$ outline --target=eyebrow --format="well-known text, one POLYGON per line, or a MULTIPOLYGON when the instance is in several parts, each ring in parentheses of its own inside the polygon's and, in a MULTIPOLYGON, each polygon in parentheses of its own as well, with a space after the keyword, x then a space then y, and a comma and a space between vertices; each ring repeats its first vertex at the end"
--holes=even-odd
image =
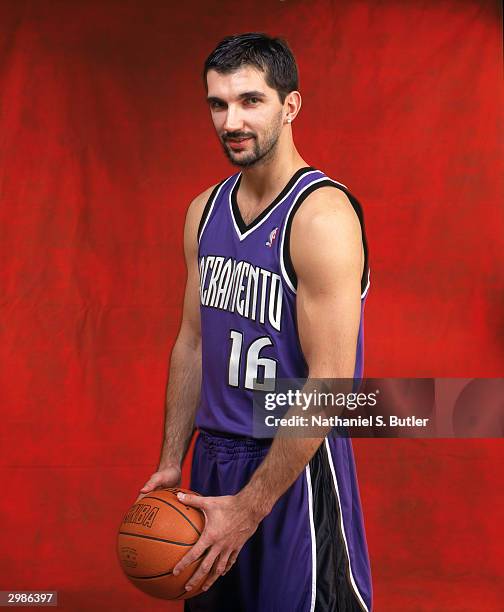
MULTIPOLYGON (((266 94, 260 91, 252 90, 254 91, 249 91, 239 94, 238 98, 241 99, 245 99, 251 97, 255 97, 263 99, 266 97, 266 94)), ((224 100, 223 100, 218 97, 213 96, 209 96, 207 97, 207 101, 208 103, 215 102, 224 102, 224 100)))

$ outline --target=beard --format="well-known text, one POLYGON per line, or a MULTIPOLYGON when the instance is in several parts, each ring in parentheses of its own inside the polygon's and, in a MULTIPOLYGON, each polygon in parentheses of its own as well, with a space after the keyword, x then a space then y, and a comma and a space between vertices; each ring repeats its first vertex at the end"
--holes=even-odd
POLYGON ((260 140, 256 134, 251 132, 228 132, 224 134, 221 141, 223 146, 224 152, 229 160, 233 165, 245 168, 249 168, 261 162, 263 163, 270 159, 273 155, 280 135, 282 122, 281 119, 282 113, 280 112, 272 123, 268 127, 263 137, 260 140), (253 138, 252 150, 247 152, 236 152, 229 148, 225 142, 229 139, 237 139, 240 138, 253 138))

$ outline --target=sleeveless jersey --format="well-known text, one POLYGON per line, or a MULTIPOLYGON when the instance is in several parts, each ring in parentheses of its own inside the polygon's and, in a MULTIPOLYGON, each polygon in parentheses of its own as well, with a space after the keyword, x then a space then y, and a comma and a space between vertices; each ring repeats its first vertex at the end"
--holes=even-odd
POLYGON ((361 316, 356 349, 355 378, 361 378, 363 367, 363 308, 369 285, 368 251, 365 237, 362 211, 358 202, 344 185, 327 177, 324 173, 312 167, 306 167, 297 171, 274 201, 248 225, 243 222, 237 203, 237 195, 242 173, 235 174, 217 185, 206 204, 198 231, 198 258, 200 278, 200 299, 202 350, 202 379, 200 405, 196 415, 196 426, 200 429, 253 438, 253 389, 274 390, 268 387, 272 378, 307 378, 308 369, 299 340, 296 321, 296 275, 290 258, 289 242, 292 219, 297 209, 310 193, 321 187, 331 186, 342 190, 349 199, 360 220, 365 258, 365 263, 361 283, 361 316))

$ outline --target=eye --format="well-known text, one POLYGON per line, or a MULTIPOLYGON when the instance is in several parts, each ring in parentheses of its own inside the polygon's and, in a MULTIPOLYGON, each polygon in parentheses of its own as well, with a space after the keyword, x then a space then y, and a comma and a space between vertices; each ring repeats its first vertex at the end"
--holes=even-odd
POLYGON ((247 104, 251 105, 255 105, 260 102, 260 99, 257 97, 251 96, 245 100, 247 104))
POLYGON ((223 108, 224 108, 224 104, 222 102, 215 100, 214 100, 210 102, 210 108, 213 110, 219 110, 223 108))

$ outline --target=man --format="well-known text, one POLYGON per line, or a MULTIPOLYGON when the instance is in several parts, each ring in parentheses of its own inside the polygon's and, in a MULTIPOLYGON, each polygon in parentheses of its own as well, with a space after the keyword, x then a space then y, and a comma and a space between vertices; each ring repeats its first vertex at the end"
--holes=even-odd
POLYGON ((178 494, 185 504, 204 510, 207 524, 197 543, 174 569, 174 575, 200 556, 205 557, 185 589, 196 589, 205 576, 204 592, 185 602, 186 610, 225 612, 328 611, 371 610, 371 579, 351 443, 330 430, 325 438, 279 437, 258 440, 252 436, 252 389, 263 380, 286 378, 331 379, 362 376, 362 311, 369 282, 366 245, 359 204, 346 188, 307 164, 293 145, 292 123, 301 109, 296 62, 284 41, 255 33, 225 38, 208 57, 204 71, 208 103, 216 131, 229 160, 242 171, 208 189, 191 203, 186 218, 184 241, 188 273, 181 328, 172 353, 166 406, 165 437, 159 468, 140 491, 143 495, 160 486, 178 486, 182 463, 196 423, 199 433, 194 450, 191 487, 203 496, 178 494))

